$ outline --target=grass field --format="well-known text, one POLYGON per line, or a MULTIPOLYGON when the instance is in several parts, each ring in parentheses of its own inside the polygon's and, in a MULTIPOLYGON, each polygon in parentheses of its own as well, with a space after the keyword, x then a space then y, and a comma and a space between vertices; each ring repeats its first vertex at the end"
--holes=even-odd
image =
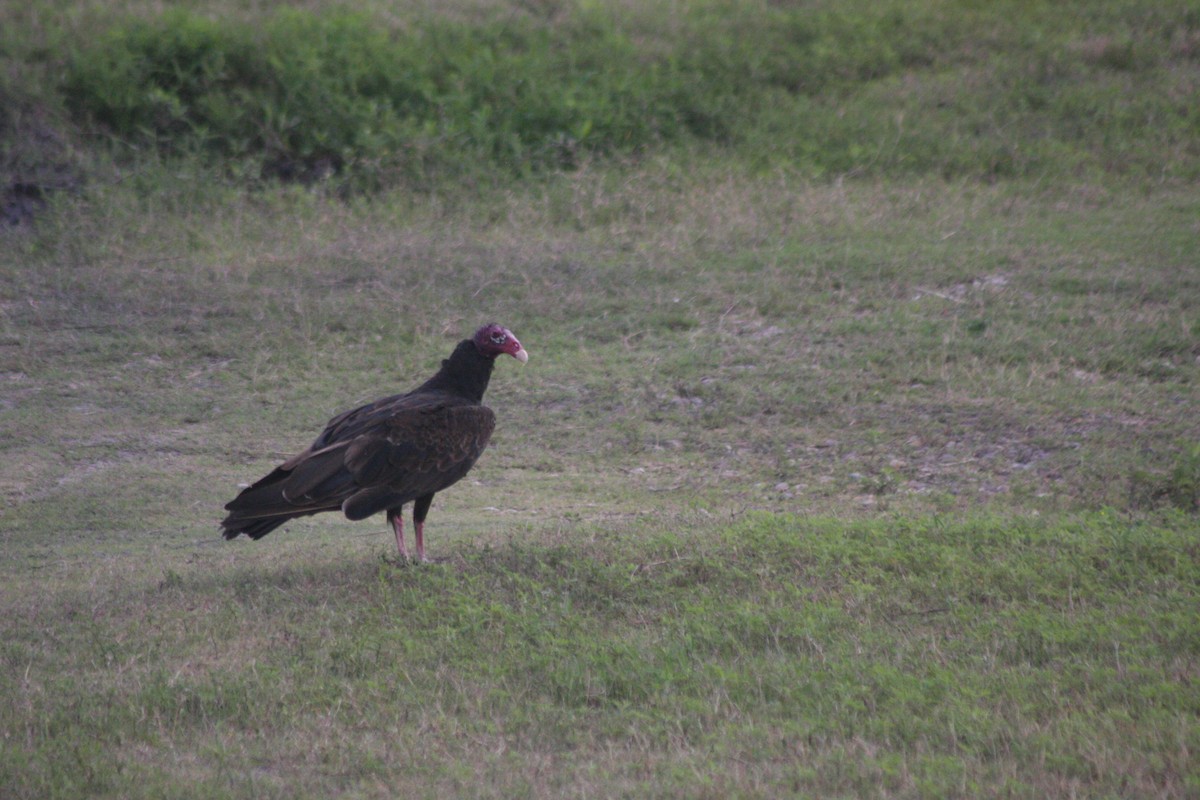
MULTIPOLYGON (((59 28, 29 9, 0 11, 4 61, 0 98, 20 99, 0 121, 5 183, 63 180, 32 217, 0 230, 0 683, 0 795, 6 798, 141 797, 1194 797, 1200 794, 1200 390, 1200 129, 1180 100, 1200 83, 1200 19, 1131 2, 1104 3, 1084 22, 1075 5, 920 6, 895 1, 876 14, 818 17, 813 42, 863 40, 862 52, 809 47, 810 88, 768 97, 812 113, 790 134, 779 106, 724 132, 585 149, 571 165, 536 163, 541 145, 512 128, 516 166, 467 168, 432 150, 419 179, 395 164, 344 183, 246 181, 248 153, 165 152, 102 132, 52 92, 68 54, 95 20, 157 17, 139 4, 32 4, 67 11, 59 28), (354 525, 331 515, 298 521, 258 542, 220 540, 221 506, 244 484, 308 443, 333 413, 423 380, 462 336, 492 318, 512 328, 531 353, 529 364, 499 363, 487 398, 500 420, 491 445, 467 480, 437 497, 426 533, 432 566, 399 567, 382 517, 354 525), (887 147, 853 151, 845 134, 893 131, 887 147), (1038 64, 1038 92, 1010 92, 1025 62, 1038 64), (951 37, 920 59, 923 25, 951 37), (1082 98, 1106 98, 1076 137, 1082 98)), ((711 84, 751 92, 740 50, 715 34, 737 9, 715 3, 678 23, 657 3, 608 28, 626 4, 461 3, 442 11, 444 25, 475 26, 488 9, 578 33, 591 25, 649 60, 692 36, 739 76, 711 84)), ((766 46, 754 77, 783 69, 766 46)), ((464 137, 471 154, 494 153, 493 143, 464 137)), ((517 42, 543 41, 518 25, 517 42)))

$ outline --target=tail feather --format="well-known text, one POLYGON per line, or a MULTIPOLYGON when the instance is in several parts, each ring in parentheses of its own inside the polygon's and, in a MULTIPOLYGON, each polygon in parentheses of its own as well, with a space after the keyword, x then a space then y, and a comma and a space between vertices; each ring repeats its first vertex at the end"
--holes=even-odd
POLYGON ((222 522, 224 538, 228 540, 244 534, 255 540, 260 539, 292 518, 291 516, 281 516, 251 519, 235 519, 233 514, 222 522))
POLYGON ((293 518, 340 509, 345 499, 359 491, 355 477, 344 465, 345 443, 340 443, 315 451, 307 451, 289 460, 241 492, 224 507, 229 513, 222 523, 224 538, 231 539, 242 534, 258 539, 293 518))
POLYGON ((301 509, 287 500, 280 486, 270 486, 260 487, 252 486, 244 490, 233 500, 226 505, 225 509, 230 512, 229 519, 248 519, 292 514, 301 509))
POLYGON ((225 539, 232 539, 243 534, 258 540, 291 519, 333 509, 339 506, 318 505, 298 506, 287 499, 284 492, 288 472, 279 469, 247 488, 224 507, 229 513, 221 523, 225 539))

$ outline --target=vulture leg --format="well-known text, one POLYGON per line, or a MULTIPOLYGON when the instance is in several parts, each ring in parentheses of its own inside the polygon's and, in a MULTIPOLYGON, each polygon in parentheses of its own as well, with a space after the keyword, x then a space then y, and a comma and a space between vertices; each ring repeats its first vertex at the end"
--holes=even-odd
MULTIPOLYGON (((400 559, 404 561, 408 561, 408 555, 404 540, 403 521, 402 511, 403 507, 387 510, 387 519, 394 529, 396 540, 398 546, 400 559)), ((420 534, 418 528, 418 547, 420 547, 420 534)))
POLYGON ((418 498, 414 504, 413 515, 416 543, 417 560, 422 563, 426 562, 423 543, 423 532, 424 522, 433 500, 434 493, 429 493, 418 498))

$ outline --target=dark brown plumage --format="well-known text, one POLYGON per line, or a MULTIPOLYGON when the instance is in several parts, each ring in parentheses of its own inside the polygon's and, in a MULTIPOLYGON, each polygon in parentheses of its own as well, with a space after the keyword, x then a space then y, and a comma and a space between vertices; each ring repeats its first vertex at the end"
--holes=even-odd
POLYGON ((292 518, 340 509, 349 520, 360 520, 384 510, 395 533, 401 558, 407 559, 402 520, 403 506, 412 501, 417 561, 424 561, 423 524, 435 494, 464 477, 487 445, 495 425, 494 413, 481 403, 497 356, 506 353, 525 363, 529 355, 508 329, 491 323, 458 344, 433 377, 409 393, 384 398, 336 416, 310 446, 243 491, 224 508, 231 513, 221 522, 226 540, 244 534, 257 540, 292 518))

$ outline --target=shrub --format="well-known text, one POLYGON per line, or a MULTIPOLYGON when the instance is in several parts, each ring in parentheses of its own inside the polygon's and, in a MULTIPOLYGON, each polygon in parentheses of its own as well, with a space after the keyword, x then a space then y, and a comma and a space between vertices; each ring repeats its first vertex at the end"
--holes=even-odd
POLYGON ((438 20, 409 33, 388 32, 360 14, 334 13, 319 16, 297 11, 278 12, 258 33, 177 10, 152 21, 133 21, 74 54, 64 86, 69 108, 120 138, 172 148, 198 148, 223 157, 259 159, 268 174, 300 178, 349 169, 360 178, 384 178, 397 169, 413 178, 433 169, 467 169, 471 163, 490 162, 517 171, 572 164, 582 151, 635 150, 674 133, 678 123, 669 104, 655 101, 658 71, 637 75, 631 43, 610 26, 582 25, 564 37, 527 22, 470 26, 438 20))
POLYGON ((335 173, 363 188, 498 170, 509 175, 572 167, 587 158, 700 141, 728 147, 762 170, 786 167, 808 175, 934 173, 994 178, 1092 169, 1185 177, 1200 175, 1198 107, 1181 101, 1189 86, 1196 20, 1187 16, 1147 15, 1115 1, 1087 29, 1072 12, 1005 4, 883 2, 791 6, 713 1, 678 7, 653 4, 623 11, 600 4, 565 4, 550 16, 481 14, 469 19, 434 13, 391 28, 370 16, 333 8, 323 13, 280 9, 254 27, 177 10, 150 19, 126 19, 71 54, 63 84, 64 98, 78 119, 95 123, 116 141, 169 153, 194 152, 244 173, 312 181, 335 173))

